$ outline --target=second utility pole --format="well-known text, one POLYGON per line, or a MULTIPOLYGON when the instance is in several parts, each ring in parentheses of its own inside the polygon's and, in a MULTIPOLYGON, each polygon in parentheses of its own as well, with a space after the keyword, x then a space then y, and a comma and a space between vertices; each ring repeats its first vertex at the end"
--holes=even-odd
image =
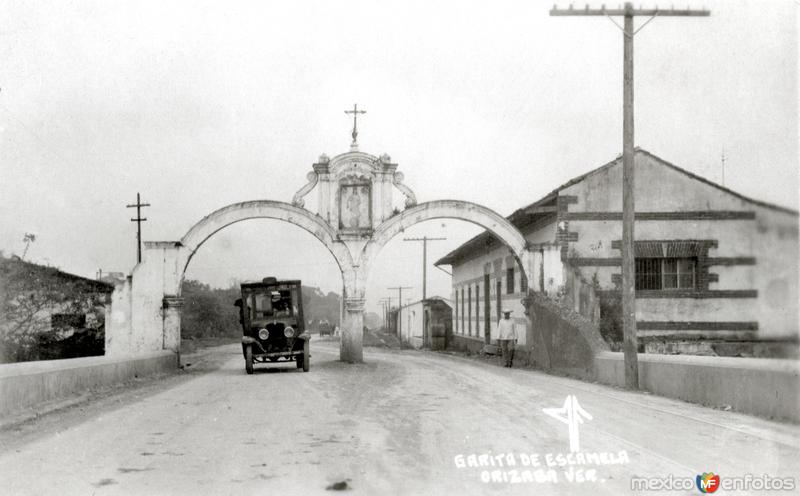
POLYGON ((397 333, 398 337, 400 336, 402 319, 402 289, 410 289, 413 287, 405 287, 397 286, 399 287, 394 287, 386 288, 391 290, 396 288, 398 291, 398 302, 397 333))
POLYGON ((426 287, 427 265, 427 241, 434 241, 445 240, 448 238, 430 238, 426 236, 421 237, 423 238, 404 238, 404 241, 422 241, 423 245, 423 271, 422 300, 426 300, 426 287))

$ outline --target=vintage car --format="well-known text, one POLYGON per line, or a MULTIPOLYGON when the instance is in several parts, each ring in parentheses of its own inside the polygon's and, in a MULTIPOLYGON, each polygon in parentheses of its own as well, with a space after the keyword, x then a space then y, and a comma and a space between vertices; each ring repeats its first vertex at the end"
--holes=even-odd
POLYGON ((318 328, 320 337, 321 336, 328 335, 333 335, 334 328, 332 324, 331 326, 330 321, 324 320, 319 323, 319 324, 318 328))
POLYGON ((278 281, 273 277, 269 277, 258 283, 241 283, 241 298, 236 300, 235 304, 240 310, 240 320, 243 330, 242 349, 245 360, 245 368, 248 375, 254 373, 254 363, 261 362, 295 361, 297 368, 302 368, 304 372, 308 372, 310 365, 310 356, 309 349, 310 333, 305 330, 301 294, 301 281, 297 280, 278 281))

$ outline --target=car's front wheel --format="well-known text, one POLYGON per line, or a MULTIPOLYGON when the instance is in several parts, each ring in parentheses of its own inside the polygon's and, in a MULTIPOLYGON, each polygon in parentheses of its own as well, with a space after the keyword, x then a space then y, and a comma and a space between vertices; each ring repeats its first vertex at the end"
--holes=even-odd
POLYGON ((253 374, 254 372, 253 357, 252 346, 246 346, 245 355, 245 368, 247 374, 253 374))
POLYGON ((302 368, 304 372, 308 372, 310 365, 310 352, 309 354, 310 348, 309 341, 308 339, 304 341, 303 353, 303 357, 302 368))

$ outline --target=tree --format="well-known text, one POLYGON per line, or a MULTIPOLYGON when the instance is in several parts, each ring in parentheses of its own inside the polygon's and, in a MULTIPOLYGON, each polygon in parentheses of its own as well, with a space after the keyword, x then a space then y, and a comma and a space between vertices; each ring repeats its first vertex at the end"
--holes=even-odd
MULTIPOLYGON (((9 362, 33 360, 44 358, 63 358, 47 349, 44 354, 41 348, 63 340, 72 328, 52 326, 53 315, 72 315, 91 316, 85 329, 91 329, 94 341, 104 341, 104 305, 107 291, 88 285, 85 279, 63 273, 56 269, 26 262, 19 259, 0 258, 0 362, 9 362)), ((71 350, 70 354, 80 354, 80 350, 71 350)))
MULTIPOLYGON (((234 284, 225 289, 213 288, 199 281, 186 279, 183 284, 182 293, 185 302, 181 320, 181 337, 186 338, 240 336, 242 331, 240 323, 238 309, 232 304, 241 296, 239 284, 234 284)), ((316 287, 303 286, 302 291, 305 324, 312 322, 312 327, 324 319, 334 325, 339 323, 340 296, 332 292, 326 295, 316 287)))
POLYGON ((22 255, 21 259, 24 259, 31 243, 36 241, 36 235, 32 233, 25 233, 24 238, 23 236, 23 241, 25 244, 25 248, 22 255))

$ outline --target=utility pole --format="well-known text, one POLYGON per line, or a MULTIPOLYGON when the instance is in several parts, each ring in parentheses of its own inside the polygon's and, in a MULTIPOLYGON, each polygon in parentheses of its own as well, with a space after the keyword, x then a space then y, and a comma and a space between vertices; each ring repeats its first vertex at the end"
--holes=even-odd
POLYGON ((722 150, 721 159, 722 176, 721 180, 722 186, 725 186, 725 169, 726 159, 725 150, 723 146, 722 150))
POLYGON ((391 298, 383 298, 379 300, 379 302, 382 306, 383 310, 383 315, 384 329, 388 328, 388 313, 391 302, 391 298))
POLYGON ((412 289, 412 287, 403 287, 400 286, 396 287, 390 287, 386 289, 393 290, 398 290, 398 311, 397 332, 399 338, 401 332, 402 316, 401 310, 402 306, 402 293, 403 289, 412 289))
POLYGON ((656 17, 675 16, 685 17, 710 16, 709 10, 675 9, 635 9, 631 2, 626 2, 623 8, 607 9, 603 6, 599 9, 591 9, 587 6, 583 9, 575 9, 571 6, 567 9, 559 9, 555 7, 550 11, 550 16, 607 16, 623 33, 623 179, 623 229, 621 250, 622 254, 622 302, 625 375, 626 387, 638 390, 638 347, 635 314, 635 270, 634 247, 634 220, 635 216, 634 193, 634 84, 633 61, 633 38, 639 31, 656 17), (650 16, 638 29, 634 29, 633 21, 636 16, 650 16), (611 16, 624 16, 624 26, 620 26, 611 16))
POLYGON ((427 266, 427 241, 436 241, 445 240, 448 238, 430 238, 426 236, 421 237, 423 238, 404 238, 404 241, 421 241, 423 244, 423 263, 422 298, 424 301, 426 298, 426 288, 427 266))
POLYGON ((136 204, 131 204, 127 205, 127 208, 137 208, 137 214, 135 219, 131 219, 132 222, 137 222, 137 263, 141 263, 141 244, 141 222, 148 220, 141 217, 141 207, 148 207, 151 205, 148 203, 141 204, 140 195, 137 191, 137 199, 136 204))

